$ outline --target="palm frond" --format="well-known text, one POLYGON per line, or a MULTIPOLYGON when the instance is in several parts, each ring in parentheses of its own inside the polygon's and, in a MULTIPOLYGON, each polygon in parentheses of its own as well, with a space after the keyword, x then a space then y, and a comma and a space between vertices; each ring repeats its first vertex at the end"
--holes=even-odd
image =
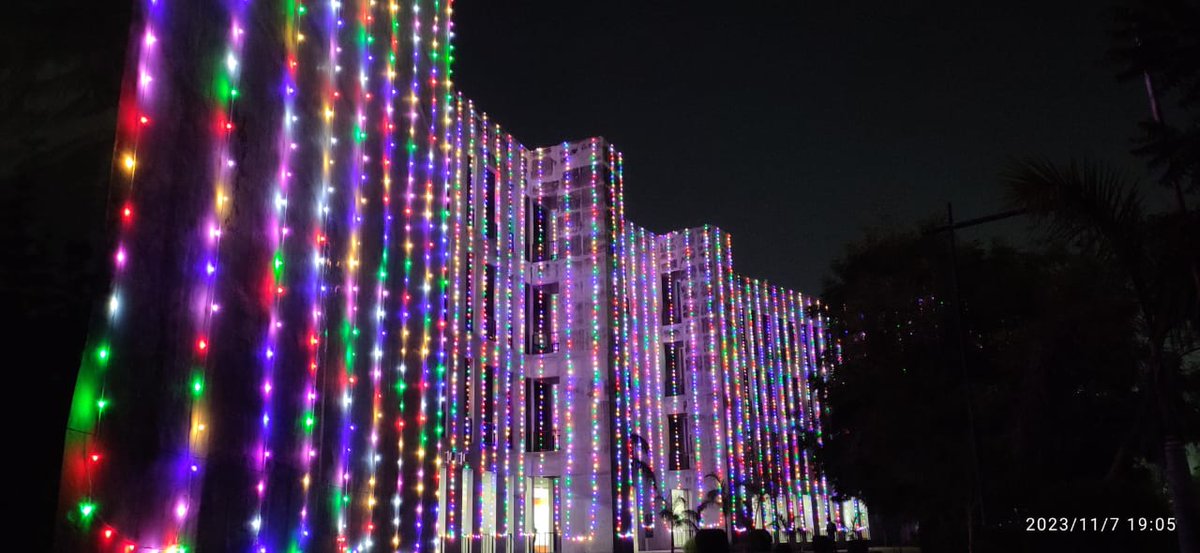
POLYGON ((638 450, 644 454, 649 454, 650 448, 648 441, 638 433, 631 433, 630 437, 630 441, 638 450))
POLYGON ((1029 158, 1014 162, 1002 175, 1007 189, 1007 201, 1014 208, 1026 210, 1053 237, 1076 245, 1090 253, 1114 259, 1134 280, 1143 279, 1145 255, 1143 230, 1145 219, 1142 197, 1138 190, 1138 182, 1119 171, 1099 163, 1088 161, 1073 161, 1063 167, 1041 158, 1029 158))
POLYGON ((719 489, 711 489, 706 492, 702 500, 697 507, 697 512, 702 513, 708 508, 714 505, 719 505, 721 502, 721 490, 719 489))
POLYGON ((653 468, 639 458, 632 458, 632 467, 635 477, 639 476, 646 481, 650 483, 651 487, 657 495, 659 488, 657 478, 653 468))

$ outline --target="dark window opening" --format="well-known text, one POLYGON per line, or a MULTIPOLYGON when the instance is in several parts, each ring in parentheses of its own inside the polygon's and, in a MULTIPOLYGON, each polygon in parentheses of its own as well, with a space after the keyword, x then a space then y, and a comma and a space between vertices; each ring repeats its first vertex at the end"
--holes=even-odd
POLYGON ((774 362, 776 346, 774 342, 774 331, 772 323, 768 315, 763 315, 760 322, 762 331, 764 352, 762 353, 767 362, 774 362))
POLYGON ((682 307, 682 296, 683 274, 682 270, 661 274, 661 317, 663 326, 681 323, 683 316, 682 307))
POLYGON ((554 333, 554 313, 553 309, 555 296, 558 292, 558 283, 549 283, 541 285, 526 285, 526 295, 525 299, 526 311, 526 327, 525 346, 527 354, 542 354, 554 352, 557 348, 554 333))
POLYGON ((481 440, 484 445, 492 446, 496 445, 495 400, 495 380, 496 366, 484 365, 483 370, 481 388, 480 430, 481 440))
POLYGON ((496 215, 497 211, 498 195, 496 188, 497 175, 491 168, 484 167, 482 173, 484 177, 482 190, 483 194, 483 199, 485 235, 489 238, 496 238, 497 234, 497 219, 496 215))
POLYGON ((669 437, 669 470, 690 470, 690 457, 688 453, 687 430, 687 413, 682 413, 668 415, 669 437))
POLYGON ((789 365, 792 360, 792 349, 796 346, 794 330, 795 330, 793 321, 786 321, 780 320, 780 326, 781 330, 784 334, 785 345, 782 351, 782 358, 785 365, 789 365))
POLYGON ((473 360, 468 357, 463 357, 462 361, 463 385, 461 389, 461 398, 463 409, 463 414, 462 418, 464 433, 464 446, 469 446, 472 441, 473 433, 472 384, 473 360))
POLYGON ((465 311, 464 316, 465 332, 469 334, 474 332, 475 327, 474 322, 475 312, 473 300, 474 296, 473 291, 473 276, 474 276, 472 256, 468 255, 465 260, 463 287, 465 296, 464 300, 465 311))
POLYGON ((496 307, 496 296, 495 292, 497 267, 488 263, 484 268, 484 277, 482 285, 483 317, 483 328, 486 339, 494 340, 497 334, 496 307))
POLYGON ((557 377, 535 379, 529 378, 525 379, 526 389, 526 411, 528 415, 526 419, 526 451, 535 452, 556 451, 556 435, 553 416, 553 409, 555 397, 555 392, 554 388, 558 381, 557 377))
POLYGON ((665 396, 677 396, 683 394, 684 388, 683 351, 683 342, 677 341, 667 343, 664 351, 665 355, 664 364, 664 386, 665 396))
POLYGON ((474 156, 468 154, 467 158, 465 176, 465 183, 467 214, 468 225, 473 224, 473 214, 474 210, 471 202, 473 197, 472 191, 474 184, 474 156))
POLYGON ((541 200, 526 197, 527 218, 526 239, 526 261, 537 262, 550 260, 552 256, 553 246, 551 211, 541 200))

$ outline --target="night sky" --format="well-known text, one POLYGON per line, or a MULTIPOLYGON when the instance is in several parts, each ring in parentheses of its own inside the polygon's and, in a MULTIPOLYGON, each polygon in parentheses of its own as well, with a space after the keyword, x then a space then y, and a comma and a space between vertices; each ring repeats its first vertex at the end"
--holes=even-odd
MULTIPOLYGON (((1117 83, 1114 68, 1106 62, 1113 2, 1080 0, 926 1, 862 0, 851 2, 771 1, 708 3, 632 0, 597 2, 462 0, 455 3, 458 88, 529 147, 602 134, 626 154, 626 210, 636 222, 657 232, 710 222, 732 233, 737 270, 815 294, 832 260, 869 225, 910 222, 943 213, 948 200, 962 219, 1002 210, 997 176, 1011 156, 1045 155, 1057 160, 1087 156, 1140 172, 1144 167, 1127 152, 1147 109, 1139 83, 1117 83)), ((1005 233, 1020 241, 1020 222, 974 232, 1005 233)))

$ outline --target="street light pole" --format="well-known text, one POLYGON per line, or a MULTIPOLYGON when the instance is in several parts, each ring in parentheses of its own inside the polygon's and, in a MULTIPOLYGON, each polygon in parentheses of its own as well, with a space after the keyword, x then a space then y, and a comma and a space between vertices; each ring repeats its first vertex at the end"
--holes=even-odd
POLYGON ((964 389, 965 406, 968 426, 967 435, 970 462, 969 471, 971 476, 972 498, 967 509, 968 552, 973 552, 974 536, 973 516, 977 505, 979 512, 981 525, 986 525, 986 512, 982 489, 981 476, 975 427, 970 375, 967 365, 967 361, 963 319, 964 312, 960 288, 960 279, 957 264, 957 230, 1011 218, 1026 213, 1023 209, 1011 210, 959 222, 955 221, 952 203, 947 202, 947 225, 929 230, 926 235, 948 232, 949 236, 952 299, 954 303, 954 324, 958 358, 964 389))

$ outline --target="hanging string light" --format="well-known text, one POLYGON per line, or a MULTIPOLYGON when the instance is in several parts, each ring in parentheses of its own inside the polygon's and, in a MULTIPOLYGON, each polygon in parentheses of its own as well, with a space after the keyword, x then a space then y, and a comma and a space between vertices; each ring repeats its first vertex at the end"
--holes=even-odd
MULTIPOLYGON (((285 322, 281 319, 280 305, 287 287, 286 276, 285 241, 289 235, 288 216, 289 181, 292 177, 291 162, 293 153, 298 147, 294 136, 295 116, 295 97, 297 90, 297 5, 290 5, 284 11, 283 23, 285 59, 284 69, 280 84, 282 110, 280 127, 276 141, 276 149, 279 162, 272 187, 269 191, 267 204, 270 210, 266 232, 271 253, 265 277, 267 282, 265 302, 269 305, 266 326, 263 330, 261 384, 261 426, 255 447, 256 457, 254 494, 255 502, 253 522, 251 526, 254 550, 266 551, 267 547, 261 534, 264 506, 267 502, 269 467, 272 450, 271 422, 273 413, 272 403, 279 350, 279 334, 285 322)), ((196 381, 193 385, 193 391, 200 394, 203 382, 196 381)))
POLYGON ((389 538, 391 551, 419 551, 459 537, 534 539, 527 479, 554 477, 552 532, 571 543, 592 542, 609 523, 622 540, 654 527, 659 498, 676 490, 704 493, 710 472, 722 478, 722 512, 700 522, 741 531, 776 515, 805 528, 812 513, 840 523, 859 506, 834 501, 821 464, 828 405, 825 385, 841 359, 823 306, 794 292, 734 273, 729 236, 710 226, 657 235, 625 219, 622 155, 599 137, 530 151, 452 89, 452 2, 445 0, 328 0, 313 18, 300 0, 252 11, 250 0, 227 0, 220 12, 215 95, 204 108, 212 114, 200 241, 190 252, 195 269, 180 286, 193 307, 175 341, 185 344, 188 362, 165 377, 186 387, 187 437, 169 460, 181 470, 154 484, 166 507, 133 532, 117 522, 91 482, 103 480, 110 458, 101 421, 131 404, 111 375, 129 356, 122 320, 131 312, 131 274, 147 266, 136 183, 160 161, 149 139, 160 116, 154 99, 173 79, 155 80, 164 43, 164 0, 146 0, 113 163, 120 184, 113 254, 114 274, 101 331, 89 342, 72 411, 67 486, 77 498, 69 516, 108 545, 186 549, 197 532, 212 432, 211 375, 232 374, 222 365, 240 346, 227 338, 243 309, 223 322, 220 299, 240 285, 230 240, 253 239, 269 256, 252 273, 264 283, 246 347, 256 354, 245 378, 256 393, 247 410, 257 422, 243 446, 248 491, 246 548, 253 551, 370 550, 389 538), (256 154, 255 143, 271 154, 269 175, 242 188, 239 159, 256 154), (270 12, 279 27, 247 43, 247 22, 270 12), (281 72, 243 82, 243 59, 281 72), (253 223, 253 236, 234 223, 234 198, 253 223), (550 352, 522 351, 519 338, 541 342, 550 352), (292 321, 303 305, 306 321, 292 321))
POLYGON ((127 287, 132 281, 131 248, 141 228, 136 224, 140 211, 137 200, 140 191, 138 165, 147 163, 152 150, 153 120, 158 118, 159 100, 169 90, 153 83, 161 63, 159 35, 166 7, 154 0, 146 0, 137 5, 135 24, 141 27, 135 35, 136 64, 123 87, 114 152, 113 173, 115 214, 111 218, 113 238, 112 281, 104 307, 95 324, 97 329, 89 339, 82 357, 68 420, 62 485, 72 498, 73 504, 67 507, 67 517, 85 533, 97 531, 102 542, 135 545, 129 540, 137 537, 124 535, 107 520, 96 484, 108 476, 108 429, 103 425, 105 412, 112 404, 116 395, 111 389, 112 371, 121 370, 122 354, 114 345, 123 329, 127 287))

